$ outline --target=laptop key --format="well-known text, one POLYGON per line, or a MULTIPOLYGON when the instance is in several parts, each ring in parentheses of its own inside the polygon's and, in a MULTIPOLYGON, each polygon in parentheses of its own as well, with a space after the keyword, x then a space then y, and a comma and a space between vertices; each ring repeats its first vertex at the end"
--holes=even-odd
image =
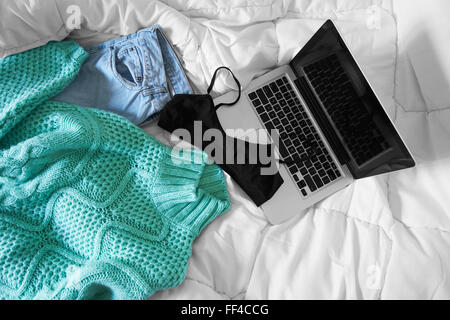
POLYGON ((249 96, 250 100, 254 100, 257 99, 257 94, 255 92, 251 92, 248 96, 249 96))
POLYGON ((269 117, 266 113, 261 113, 263 114, 260 114, 261 119, 264 123, 268 121, 269 121, 270 118, 269 117))
POLYGON ((268 103, 269 102, 264 93, 262 89, 258 89, 256 92, 260 100, 264 105, 268 103))
POLYGON ((279 91, 278 87, 273 81, 270 85, 270 87, 272 91, 273 92, 275 93, 279 91))
POLYGON ((307 193, 305 189, 301 189, 301 191, 304 197, 305 196, 306 198, 307 194, 307 193))
POLYGON ((296 165, 289 167, 289 171, 290 171, 292 175, 293 173, 293 175, 298 172, 297 168, 294 166, 296 165))
POLYGON ((261 101, 258 99, 256 99, 252 101, 252 104, 256 107, 260 106, 261 105, 261 101))
POLYGON ((295 106, 294 100, 291 99, 287 101, 288 105, 292 107, 295 106))
POLYGON ((327 173, 328 177, 333 181, 337 179, 337 178, 333 170, 328 170, 327 173))
POLYGON ((313 179, 317 187, 320 188, 324 185, 323 184, 319 176, 317 174, 313 176, 313 179))
POLYGON ((282 158, 282 159, 286 159, 287 158, 289 154, 286 147, 285 147, 283 143, 282 142, 279 146, 279 152, 282 158))
POLYGON ((269 86, 267 85, 263 87, 263 89, 267 97, 269 98, 273 96, 273 94, 269 86))
POLYGON ((303 188, 307 186, 306 182, 303 180, 301 180, 298 184, 300 188, 303 188))
POLYGON ((270 131, 271 130, 275 129, 274 124, 273 126, 272 122, 268 121, 270 122, 265 123, 266 128, 270 131))
POLYGON ((286 103, 289 99, 290 101, 290 97, 289 93, 285 93, 283 97, 286 101, 286 103))
POLYGON ((316 185, 315 185, 313 180, 310 175, 306 175, 305 174, 304 179, 308 186, 311 191, 312 192, 313 192, 318 189, 317 188, 316 185))

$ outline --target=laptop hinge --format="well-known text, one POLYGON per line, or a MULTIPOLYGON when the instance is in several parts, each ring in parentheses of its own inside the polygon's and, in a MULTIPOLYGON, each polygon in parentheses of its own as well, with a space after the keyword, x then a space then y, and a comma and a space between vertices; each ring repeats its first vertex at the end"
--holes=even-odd
POLYGON ((337 134, 333 128, 327 117, 324 113, 321 106, 314 93, 311 89, 305 77, 298 77, 294 82, 302 95, 307 105, 321 129, 327 140, 337 157, 341 165, 348 164, 351 160, 351 159, 344 146, 340 140, 337 134))

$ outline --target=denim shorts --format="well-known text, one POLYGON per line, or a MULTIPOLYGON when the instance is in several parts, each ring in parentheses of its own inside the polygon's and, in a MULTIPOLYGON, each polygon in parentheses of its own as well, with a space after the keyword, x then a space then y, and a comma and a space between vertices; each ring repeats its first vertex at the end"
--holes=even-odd
POLYGON ((86 48, 89 55, 75 80, 62 92, 52 99, 56 101, 110 111, 123 116, 138 125, 151 120, 175 94, 191 94, 192 90, 186 77, 181 63, 171 45, 158 24, 151 27, 123 37, 90 47, 86 48))

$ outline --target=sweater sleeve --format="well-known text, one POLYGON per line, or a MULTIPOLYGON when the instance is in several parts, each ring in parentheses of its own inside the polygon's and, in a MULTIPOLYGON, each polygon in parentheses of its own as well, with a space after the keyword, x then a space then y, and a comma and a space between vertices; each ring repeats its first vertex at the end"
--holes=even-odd
POLYGON ((218 216, 226 212, 230 207, 230 202, 226 188, 223 172, 218 166, 207 164, 208 158, 204 152, 193 149, 186 149, 180 150, 168 148, 165 153, 158 176, 153 186, 153 199, 156 206, 163 216, 177 225, 189 230, 195 238, 202 231, 205 226, 218 216))
POLYGON ((8 81, 0 81, 0 139, 7 134, 7 132, 22 120, 35 108, 48 99, 56 95, 69 85, 78 73, 81 66, 88 55, 86 51, 73 41, 65 41, 63 42, 52 42, 44 46, 22 53, 5 58, 0 60, 0 79, 8 79, 8 81))

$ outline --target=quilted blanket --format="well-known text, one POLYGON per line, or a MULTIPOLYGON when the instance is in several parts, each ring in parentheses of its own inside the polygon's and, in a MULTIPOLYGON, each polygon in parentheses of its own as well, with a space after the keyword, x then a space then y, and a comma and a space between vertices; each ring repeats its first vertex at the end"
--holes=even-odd
MULTIPOLYGON (((360 180, 281 225, 272 226, 231 179, 227 181, 232 203, 231 212, 213 221, 195 242, 186 280, 179 287, 157 293, 151 299, 399 299, 450 299, 450 185, 447 178, 450 174, 450 89, 450 47, 447 43, 450 26, 446 13, 450 11, 448 0, 243 0, 195 0, 128 1, 112 0, 23 0, 0 2, 0 56, 5 56, 68 37, 85 46, 114 38, 157 23, 162 26, 183 62, 188 76, 197 92, 205 92, 215 67, 226 65, 233 69, 244 87, 255 77, 289 61, 327 18, 334 20, 418 162, 417 168, 387 175, 360 180)), ((215 96, 233 89, 234 81, 224 75, 215 87, 215 96)), ((168 144, 170 137, 153 123, 143 129, 168 144)))

